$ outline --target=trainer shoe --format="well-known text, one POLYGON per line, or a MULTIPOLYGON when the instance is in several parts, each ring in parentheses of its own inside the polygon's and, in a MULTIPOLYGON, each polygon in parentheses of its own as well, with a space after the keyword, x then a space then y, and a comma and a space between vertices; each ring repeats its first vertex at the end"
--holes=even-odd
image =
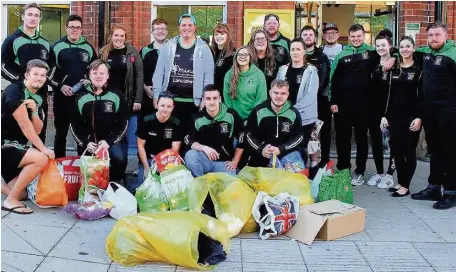
POLYGON ((357 174, 358 173, 353 173, 352 182, 350 183, 354 186, 359 186, 363 184, 364 182, 364 180, 363 175, 357 174))
POLYGON ((375 185, 379 184, 383 177, 383 176, 384 175, 377 174, 373 175, 367 182, 367 185, 372 186, 377 186, 375 185))
POLYGON ((433 203, 433 208, 440 210, 450 209, 451 208, 456 206, 456 195, 444 194, 443 194, 442 198, 434 204, 433 203))
POLYGON ((412 194, 411 197, 412 199, 417 200, 422 200, 439 201, 442 199, 442 195, 440 191, 441 190, 435 190, 428 188, 425 189, 417 193, 412 194))
POLYGON ((380 182, 377 184, 377 188, 381 189, 385 189, 390 188, 394 186, 394 181, 392 175, 386 174, 387 175, 383 175, 380 182))

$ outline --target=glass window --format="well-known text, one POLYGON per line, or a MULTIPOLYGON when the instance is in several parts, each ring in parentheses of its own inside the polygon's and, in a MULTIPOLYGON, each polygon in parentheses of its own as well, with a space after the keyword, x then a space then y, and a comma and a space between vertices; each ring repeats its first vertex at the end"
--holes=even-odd
POLYGON ((374 40, 378 33, 382 30, 388 27, 390 17, 386 15, 378 16, 374 16, 375 10, 378 9, 385 9, 386 5, 356 5, 355 10, 355 15, 354 22, 363 25, 366 31, 365 40, 366 43, 371 45, 374 44, 374 40))
MULTIPOLYGON (((40 22, 40 26, 41 35, 48 40, 51 44, 57 41, 66 34, 65 27, 65 21, 69 14, 70 5, 40 5, 42 9, 42 17, 40 22)), ((21 24, 22 26, 21 13, 23 5, 8 5, 8 23, 7 27, 8 31, 8 35, 12 34, 21 24)))

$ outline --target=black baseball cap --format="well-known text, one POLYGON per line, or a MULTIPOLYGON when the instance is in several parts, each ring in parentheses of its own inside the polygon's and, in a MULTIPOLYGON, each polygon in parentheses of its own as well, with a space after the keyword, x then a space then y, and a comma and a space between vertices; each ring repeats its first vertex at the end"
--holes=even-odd
POLYGON ((339 30, 336 24, 334 23, 328 23, 324 26, 323 30, 323 34, 324 33, 328 30, 332 29, 338 31, 339 31, 339 30))

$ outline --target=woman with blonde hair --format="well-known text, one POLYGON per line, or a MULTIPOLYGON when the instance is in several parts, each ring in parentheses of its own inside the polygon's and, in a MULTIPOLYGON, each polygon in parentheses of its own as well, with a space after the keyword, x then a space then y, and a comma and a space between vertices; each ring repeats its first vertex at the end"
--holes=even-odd
POLYGON ((233 65, 233 56, 236 50, 233 43, 230 30, 227 24, 217 24, 213 32, 211 44, 211 48, 213 52, 214 56, 215 67, 214 84, 220 92, 223 92, 224 77, 233 65))
POLYGON ((266 31, 262 29, 257 29, 252 35, 248 45, 254 53, 256 59, 255 63, 258 67, 264 74, 266 78, 267 90, 269 90, 271 86, 272 81, 275 79, 280 65, 276 61, 275 54, 271 43, 267 35, 266 31))
POLYGON ((108 44, 101 48, 100 53, 100 58, 108 63, 110 67, 110 75, 107 83, 110 90, 115 90, 125 95, 127 101, 129 116, 129 121, 125 145, 125 149, 130 148, 130 154, 135 154, 137 149, 136 146, 136 138, 135 134, 137 127, 137 122, 138 114, 140 110, 143 97, 143 86, 144 84, 142 60, 137 50, 132 46, 126 42, 127 38, 127 33, 126 28, 121 25, 116 25, 112 27, 110 40, 108 44))
POLYGON ((255 64, 255 55, 249 46, 240 47, 235 54, 235 63, 225 76, 223 94, 224 100, 227 105, 238 113, 242 120, 246 120, 254 107, 267 99, 267 93, 266 80, 263 73, 255 64))

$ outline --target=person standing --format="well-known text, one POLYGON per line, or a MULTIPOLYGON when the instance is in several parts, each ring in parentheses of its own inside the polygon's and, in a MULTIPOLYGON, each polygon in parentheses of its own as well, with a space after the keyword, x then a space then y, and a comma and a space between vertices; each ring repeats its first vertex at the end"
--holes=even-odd
POLYGON ((152 34, 154 38, 154 41, 148 45, 142 48, 139 53, 141 57, 143 62, 144 82, 144 89, 143 100, 141 108, 141 119, 145 116, 150 114, 155 111, 153 101, 152 80, 156 67, 161 48, 165 45, 168 40, 167 38, 168 34, 168 24, 163 18, 157 18, 152 21, 152 34))
POLYGON ((336 24, 332 23, 328 23, 324 26, 323 31, 323 39, 325 40, 325 44, 320 46, 320 50, 321 48, 326 55, 327 55, 331 65, 338 54, 344 49, 343 45, 338 43, 338 40, 340 36, 338 28, 336 24))
POLYGON ((213 56, 209 47, 202 39, 196 36, 196 26, 197 22, 194 16, 190 14, 182 14, 179 19, 179 35, 171 39, 163 48, 159 56, 156 69, 153 78, 153 85, 154 105, 156 105, 159 94, 165 91, 168 91, 175 95, 175 117, 185 124, 189 123, 192 117, 198 110, 201 105, 203 87, 214 82, 214 61, 213 56))
POLYGON ((279 17, 275 14, 269 14, 265 16, 263 28, 266 32, 269 39, 274 50, 275 57, 278 67, 279 67, 290 62, 290 40, 281 34, 279 30, 280 24, 279 17))
POLYGON ((106 61, 110 67, 110 75, 107 83, 109 90, 120 92, 126 97, 128 108, 129 118, 127 134, 123 144, 127 153, 134 154, 137 152, 136 139, 135 135, 137 128, 138 115, 141 109, 144 89, 144 76, 142 60, 137 50, 131 45, 126 42, 127 34, 126 28, 120 25, 114 25, 111 30, 111 39, 108 44, 101 48, 100 58, 106 61))
POLYGON ((427 28, 428 40, 428 45, 417 50, 423 54, 422 64, 423 70, 421 81, 421 86, 424 95, 423 108, 424 113, 423 118, 423 124, 427 132, 426 137, 430 154, 430 173, 428 181, 429 185, 423 190, 417 193, 411 195, 412 199, 438 201, 432 206, 436 209, 448 209, 456 206, 456 180, 454 172, 452 168, 456 165, 456 158, 454 155, 456 151, 456 47, 454 41, 448 40, 448 31, 445 25, 440 22, 431 23, 427 28), (441 190, 443 186, 443 196, 441 190))
POLYGON ((274 50, 265 30, 257 29, 252 35, 248 45, 254 53, 255 55, 256 64, 260 70, 264 73, 266 79, 267 89, 269 90, 272 82, 276 77, 280 63, 276 61, 275 54, 274 50))
POLYGON ((214 80, 214 84, 218 90, 223 91, 224 85, 224 78, 228 71, 232 68, 234 60, 234 54, 236 50, 233 43, 230 30, 227 24, 218 24, 214 29, 212 38, 211 47, 214 54, 215 70, 214 80))
MULTIPOLYGON (((41 36, 38 27, 41 20, 41 7, 35 3, 31 3, 24 6, 21 13, 21 17, 23 24, 12 34, 8 36, 2 44, 1 55, 1 76, 12 83, 23 81, 26 70, 27 64, 30 60, 37 59, 45 61, 52 70, 50 63, 50 53, 51 47, 49 42, 41 36)), ((43 101, 42 107, 45 113, 44 126, 39 136, 44 143, 46 135, 48 112, 48 105, 47 101, 48 93, 48 85, 46 81, 36 93, 42 97, 43 101)))
POLYGON ((70 15, 66 20, 66 33, 68 34, 51 46, 51 60, 53 69, 49 78, 51 84, 55 90, 53 99, 54 121, 55 130, 54 149, 56 158, 65 157, 66 153, 66 140, 70 124, 71 118, 69 109, 74 102, 74 94, 77 90, 71 88, 84 79, 88 79, 88 65, 98 57, 93 47, 82 34, 82 18, 77 15, 70 15))

